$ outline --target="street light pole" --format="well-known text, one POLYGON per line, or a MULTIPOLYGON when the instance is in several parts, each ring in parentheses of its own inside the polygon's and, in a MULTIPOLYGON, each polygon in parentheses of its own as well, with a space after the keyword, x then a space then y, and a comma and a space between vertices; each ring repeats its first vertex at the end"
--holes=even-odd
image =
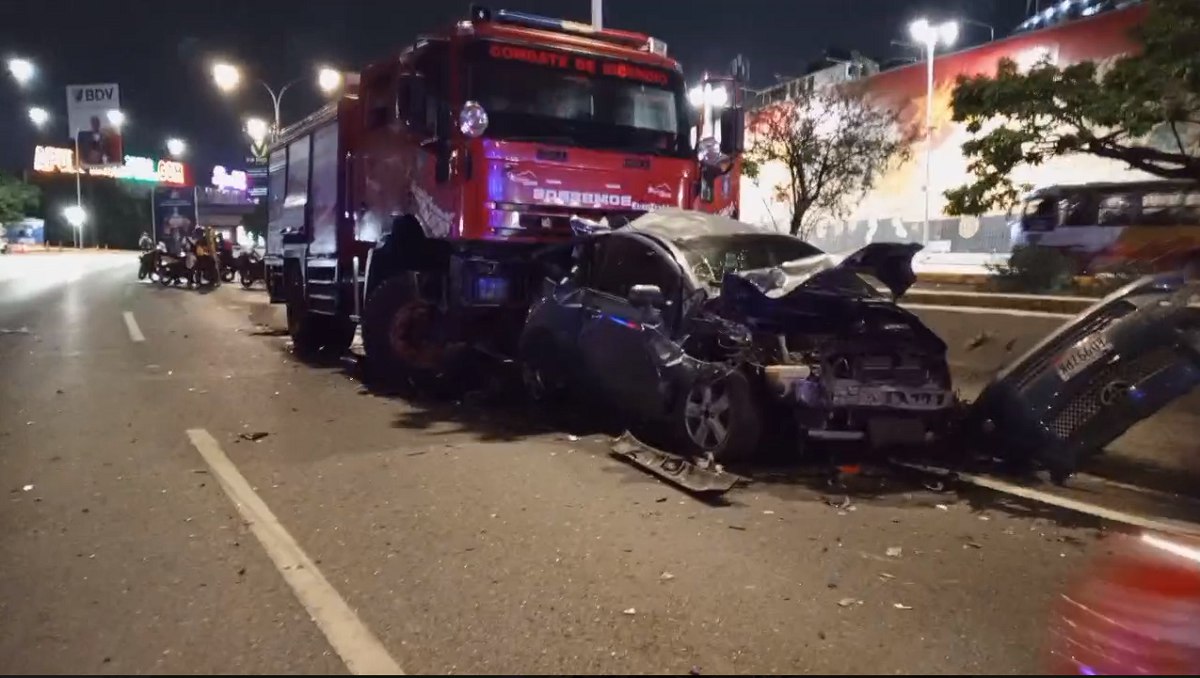
POLYGON ((276 92, 268 83, 260 79, 258 81, 266 90, 272 99, 274 116, 274 122, 273 133, 276 135, 281 128, 281 101, 283 96, 290 87, 298 82, 299 79, 293 80, 287 83, 276 92))
POLYGON ((927 95, 925 125, 926 134, 925 155, 925 179, 924 202, 924 214, 922 244, 927 246, 929 242, 930 228, 931 191, 932 169, 933 123, 934 71, 935 48, 936 43, 929 40, 926 44, 926 55, 927 95))
POLYGON ((932 152, 934 127, 933 120, 934 90, 934 64, 936 48, 939 42, 949 45, 954 43, 958 35, 958 23, 950 21, 935 26, 925 19, 920 19, 910 24, 909 29, 912 38, 925 47, 926 57, 927 94, 926 99, 926 125, 924 208, 924 217, 922 237, 922 244, 928 245, 930 235, 932 176, 932 152))
POLYGON ((603 27, 603 0, 591 0, 591 5, 592 25, 595 30, 601 30, 603 27))
MULTIPOLYGON (((75 170, 76 198, 77 196, 76 206, 80 213, 82 213, 81 186, 81 180, 82 166, 79 147, 78 134, 76 134, 74 139, 75 147, 74 155, 75 159, 75 170)), ((82 248, 82 237, 81 228, 73 225, 73 237, 75 241, 77 250, 82 248)))

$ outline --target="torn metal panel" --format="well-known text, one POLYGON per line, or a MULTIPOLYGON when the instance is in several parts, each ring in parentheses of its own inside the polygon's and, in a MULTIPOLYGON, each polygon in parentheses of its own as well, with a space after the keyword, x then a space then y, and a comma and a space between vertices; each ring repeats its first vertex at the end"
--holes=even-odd
POLYGON ((697 464, 681 456, 669 453, 649 446, 639 440, 627 431, 615 441, 612 450, 613 456, 629 462, 663 479, 688 491, 700 494, 721 494, 731 489, 739 482, 745 480, 740 476, 726 472, 718 468, 706 467, 697 464))

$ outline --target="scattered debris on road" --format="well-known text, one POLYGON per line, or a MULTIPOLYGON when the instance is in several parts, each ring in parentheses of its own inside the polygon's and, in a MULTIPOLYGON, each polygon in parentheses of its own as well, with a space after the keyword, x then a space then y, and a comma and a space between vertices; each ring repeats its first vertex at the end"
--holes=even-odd
POLYGON ((902 547, 893 546, 886 549, 886 556, 893 558, 897 558, 901 557, 902 553, 902 547))
POLYGON ((572 434, 568 434, 566 437, 567 440, 571 442, 576 442, 580 440, 580 437, 576 435, 572 434))
POLYGON ((623 614, 632 616, 636 614, 636 609, 631 607, 624 610, 623 609, 623 614))
POLYGON ((256 442, 268 436, 270 433, 258 431, 259 432, 244 432, 239 434, 239 438, 252 442, 256 442))
POLYGON ((35 485, 31 484, 27 484, 22 487, 22 491, 28 492, 33 490, 35 485))
POLYGON ((675 575, 668 571, 663 571, 660 576, 659 579, 663 581, 669 581, 674 579, 675 575))
POLYGON ((841 607, 849 607, 854 605, 861 604, 861 601, 855 598, 849 597, 839 599, 838 604, 841 607))
POLYGON ((912 610, 913 607, 898 602, 893 604, 893 608, 900 610, 912 610))
POLYGON ((0 335, 26 335, 30 334, 30 330, 27 327, 23 326, 22 327, 13 329, 5 328, 0 328, 0 335))
POLYGON ((939 510, 946 511, 950 510, 948 506, 944 504, 936 504, 935 507, 939 510))
POLYGON ((734 474, 724 472, 719 466, 715 468, 704 468, 681 456, 653 448, 640 441, 629 432, 616 439, 612 448, 613 456, 633 464, 690 492, 707 495, 719 495, 733 488, 742 478, 734 474))
POLYGON ((976 335, 969 340, 968 341, 965 347, 968 352, 979 348, 990 341, 993 337, 991 333, 984 331, 976 335))

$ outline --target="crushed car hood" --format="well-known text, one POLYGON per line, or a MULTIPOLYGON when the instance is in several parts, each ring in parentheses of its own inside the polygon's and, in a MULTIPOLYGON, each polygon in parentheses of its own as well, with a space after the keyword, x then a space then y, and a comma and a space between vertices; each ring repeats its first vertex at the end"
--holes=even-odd
POLYGON ((872 243, 839 261, 833 255, 821 254, 785 263, 778 267, 748 270, 727 274, 722 284, 722 293, 727 292, 730 285, 735 287, 747 281, 769 298, 786 298, 799 289, 852 296, 871 296, 869 283, 860 276, 869 276, 883 283, 896 299, 902 296, 916 280, 912 267, 912 259, 922 246, 915 243, 872 243))
POLYGON ((781 267, 728 273, 723 279, 720 294, 713 302, 723 318, 768 331, 804 331, 822 334, 829 333, 853 336, 874 337, 874 341, 916 342, 932 352, 944 352, 946 344, 915 316, 874 288, 862 275, 870 275, 883 282, 899 296, 912 283, 911 259, 921 245, 881 243, 869 246, 839 262, 825 254, 788 263, 781 267))

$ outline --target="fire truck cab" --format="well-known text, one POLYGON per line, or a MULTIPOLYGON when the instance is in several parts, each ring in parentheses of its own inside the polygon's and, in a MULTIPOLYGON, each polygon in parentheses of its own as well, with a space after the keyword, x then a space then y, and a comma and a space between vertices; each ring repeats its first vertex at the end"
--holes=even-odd
POLYGON ((699 83, 700 99, 686 88, 681 70, 660 41, 644 35, 515 12, 472 8, 472 16, 443 32, 423 37, 395 58, 371 64, 348 82, 341 99, 278 134, 269 151, 268 285, 272 301, 286 303, 289 329, 298 351, 343 351, 360 323, 369 367, 388 373, 436 372, 454 349, 471 346, 511 356, 530 301, 544 277, 536 256, 550 244, 570 241, 579 219, 615 227, 659 207, 685 207, 736 215, 738 155, 743 151, 744 114, 736 81, 720 79, 699 83))

